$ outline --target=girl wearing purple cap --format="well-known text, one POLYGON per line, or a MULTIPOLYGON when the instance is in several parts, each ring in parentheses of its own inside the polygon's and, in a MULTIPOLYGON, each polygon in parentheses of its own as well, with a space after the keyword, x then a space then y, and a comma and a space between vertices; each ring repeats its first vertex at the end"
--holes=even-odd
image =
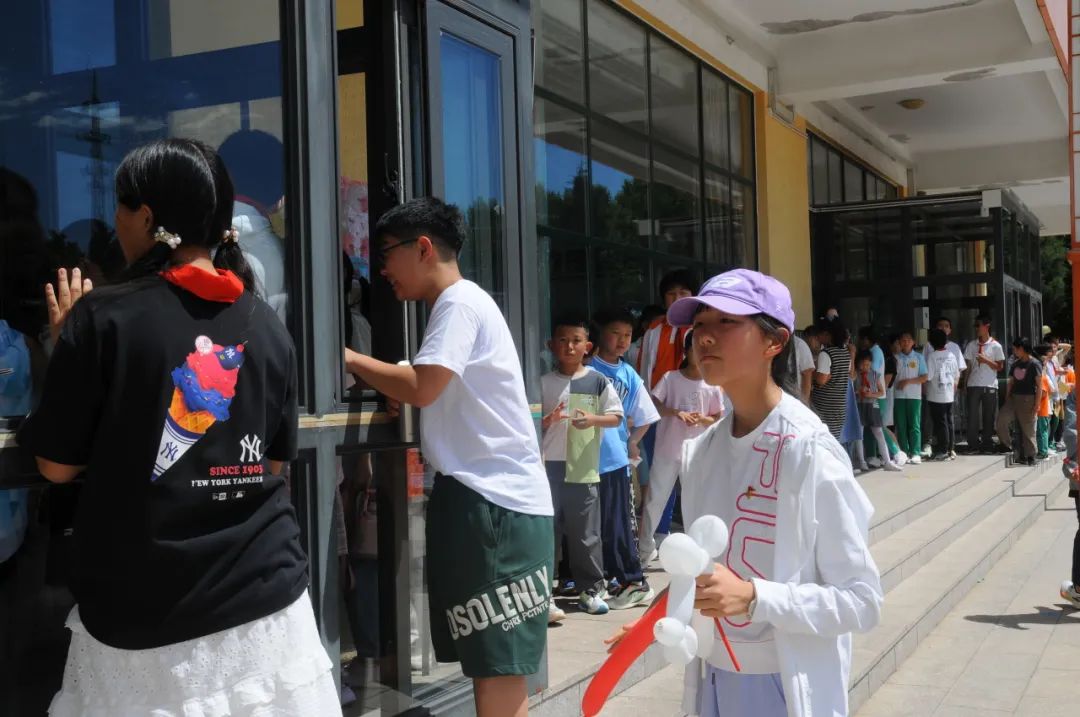
POLYGON ((864 632, 877 625, 883 600, 878 571, 866 545, 872 506, 854 478, 850 458, 819 418, 798 399, 792 364, 793 311, 788 289, 774 278, 749 270, 735 270, 710 279, 697 296, 679 300, 668 311, 672 326, 694 326, 693 348, 705 382, 722 387, 733 409, 699 437, 684 444, 682 464, 684 522, 688 525, 702 515, 713 514, 723 519, 731 531, 729 548, 711 574, 699 577, 695 608, 721 621, 742 667, 737 672, 722 644, 704 662, 697 660, 687 668, 685 710, 692 714, 731 717, 792 717, 847 714, 847 691, 852 632, 864 632))

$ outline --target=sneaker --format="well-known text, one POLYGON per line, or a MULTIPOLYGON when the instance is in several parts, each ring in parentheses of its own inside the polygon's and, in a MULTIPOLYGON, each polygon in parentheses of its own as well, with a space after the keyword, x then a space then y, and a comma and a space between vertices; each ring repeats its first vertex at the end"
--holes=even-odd
POLYGON ((1012 448, 999 443, 992 451, 996 454, 1009 454, 1013 452, 1012 448))
POLYGON ((957 459, 958 455, 956 451, 954 450, 953 450, 949 452, 948 456, 948 460, 952 461, 957 459))
POLYGON ((862 472, 868 472, 870 469, 867 463, 863 462, 859 467, 858 465, 858 470, 862 472))
POLYGON ((933 454, 929 460, 935 462, 944 462, 950 459, 948 453, 942 453, 938 454, 933 454))
POLYGON ((651 600, 655 597, 655 591, 650 587, 648 583, 643 581, 642 583, 631 583, 624 587, 620 592, 610 599, 609 606, 611 610, 621 610, 639 606, 647 606, 651 600))
POLYGON ((581 593, 579 597, 579 605, 582 610, 592 615, 602 615, 608 613, 609 607, 602 597, 593 590, 589 590, 581 593))
POLYGON ((884 470, 888 472, 902 472, 902 468, 895 463, 891 462, 884 465, 884 470))
POLYGON ((1040 461, 1046 460, 1050 457, 1048 453, 1039 453, 1036 455, 1036 459, 1040 461))
POLYGON ((902 451, 898 451, 892 458, 893 463, 898 466, 902 466, 908 463, 908 458, 906 454, 902 451))
POLYGON ((605 587, 605 593, 601 597, 607 598, 609 596, 618 594, 622 588, 619 582, 616 578, 611 578, 605 587))
POLYGON ((877 469, 882 467, 883 465, 881 458, 874 456, 876 457, 869 458, 867 462, 870 467, 877 469))
POLYGON ((642 568, 645 568, 655 560, 658 559, 658 549, 653 549, 651 553, 647 555, 643 554, 640 556, 640 563, 642 568))
POLYGON ((908 463, 914 465, 918 465, 922 463, 922 459, 919 455, 915 455, 908 459, 908 463))
POLYGON ((574 596, 578 594, 574 580, 567 580, 565 581, 561 581, 558 587, 555 591, 555 594, 561 596, 574 596))
POLYGON ((564 620, 566 617, 565 611, 558 607, 552 599, 549 603, 548 625, 553 625, 564 620))
POLYGON ((1076 587, 1072 582, 1067 580, 1062 583, 1059 594, 1064 599, 1068 602, 1075 608, 1080 610, 1080 592, 1077 591, 1076 587))

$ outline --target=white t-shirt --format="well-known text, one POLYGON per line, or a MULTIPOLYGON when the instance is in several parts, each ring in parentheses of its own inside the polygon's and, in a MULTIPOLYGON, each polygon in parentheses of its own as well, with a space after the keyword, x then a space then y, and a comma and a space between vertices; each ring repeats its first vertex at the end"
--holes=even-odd
POLYGON ((804 371, 815 368, 814 358, 811 350, 809 346, 804 340, 795 335, 794 342, 797 372, 801 375, 804 371))
POLYGON ((960 373, 955 356, 946 349, 944 350, 931 352, 927 360, 928 380, 926 384, 927 388, 927 400, 933 403, 950 404, 955 401, 955 389, 960 373))
POLYGON ((991 367, 978 361, 977 356, 981 354, 996 362, 1004 362, 1006 357, 1002 345, 996 340, 991 337, 987 342, 982 343, 977 339, 971 341, 967 344, 965 355, 968 364, 971 368, 971 372, 968 378, 967 385, 971 387, 998 388, 998 373, 991 367))
POLYGON ((894 379, 895 399, 922 399, 922 384, 909 384, 902 388, 897 387, 900 381, 919 377, 927 374, 928 372, 925 360, 922 354, 913 351, 909 354, 896 354, 897 368, 897 373, 894 379))
MULTIPOLYGON (((584 366, 574 377, 565 375, 556 370, 541 376, 542 408, 544 414, 550 413, 561 403, 565 404, 564 412, 572 417, 575 406, 599 415, 623 415, 623 406, 620 398, 609 380, 602 374, 588 366, 584 366), (594 410, 590 401, 587 409, 571 398, 572 387, 578 395, 598 398, 598 403, 594 410)), ((569 432, 580 430, 570 427, 570 420, 552 422, 542 436, 542 455, 544 461, 566 461, 569 432)), ((598 467, 600 435, 598 431, 596 450, 598 467)))
POLYGON ((821 350, 818 355, 816 365, 816 371, 824 375, 831 375, 832 365, 832 359, 826 350, 821 350))
MULTIPOLYGON (((950 340, 946 344, 946 350, 955 357, 958 365, 961 372, 967 368, 967 363, 965 359, 964 354, 958 344, 950 340)), ((934 350, 928 341, 923 348, 923 354, 924 360, 928 359, 930 355, 934 350)))
MULTIPOLYGON (((785 393, 780 402, 756 429, 739 439, 731 435, 733 421, 727 416, 713 428, 710 455, 724 456, 697 480, 683 480, 683 513, 688 525, 702 515, 716 515, 724 521, 730 532, 728 549, 720 561, 742 579, 773 580, 778 489, 781 481, 797 479, 784 473, 784 445, 805 436, 793 435, 793 427, 804 428, 808 434, 822 425, 799 400, 785 393)), ((748 623, 744 616, 734 616, 721 621, 745 674, 770 674, 780 671, 772 624, 762 621, 748 623)), ((718 641, 707 662, 722 669, 735 671, 726 650, 718 641)))
MULTIPOLYGON (((722 390, 700 379, 695 380, 685 377, 680 370, 666 372, 653 389, 653 396, 665 406, 679 411, 696 412, 706 415, 715 416, 721 414, 724 409, 722 390)), ((661 418, 656 440, 655 449, 656 457, 671 460, 680 460, 683 442, 704 432, 708 426, 689 426, 676 417, 666 416, 661 418)))
POLYGON ((455 373, 437 400, 421 410, 421 447, 425 458, 438 472, 455 478, 491 502, 509 510, 534 515, 553 515, 550 491, 527 398, 519 358, 506 321, 492 298, 474 282, 462 279, 441 292, 432 309, 421 348, 413 361, 415 365, 440 365, 455 373))

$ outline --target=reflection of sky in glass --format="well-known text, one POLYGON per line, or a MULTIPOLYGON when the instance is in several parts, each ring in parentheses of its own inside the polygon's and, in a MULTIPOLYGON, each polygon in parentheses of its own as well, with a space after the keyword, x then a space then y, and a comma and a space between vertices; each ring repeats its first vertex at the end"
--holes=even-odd
POLYGON ((547 191, 561 194, 572 187, 574 178, 584 166, 585 159, 580 153, 567 149, 556 144, 546 142, 543 138, 538 137, 534 139, 534 150, 536 158, 536 172, 538 177, 547 191))
POLYGON ((499 120, 499 58, 490 52, 444 33, 441 38, 442 62, 443 141, 446 201, 455 204, 464 212, 478 199, 502 201, 502 178, 501 127, 499 120))
POLYGON ((49 0, 49 19, 51 34, 52 70, 54 74, 111 66, 116 63, 115 38, 115 0, 49 0))
POLYGON ((619 194, 626 182, 635 180, 634 176, 594 160, 592 164, 592 184, 606 187, 613 197, 619 194))

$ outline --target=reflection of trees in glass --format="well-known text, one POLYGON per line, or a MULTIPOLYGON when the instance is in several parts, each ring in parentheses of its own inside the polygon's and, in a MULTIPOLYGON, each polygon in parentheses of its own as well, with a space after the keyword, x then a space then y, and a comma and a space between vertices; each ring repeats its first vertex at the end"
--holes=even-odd
POLYGON ((501 250, 504 239, 500 203, 494 198, 477 197, 464 211, 465 233, 465 243, 461 252, 461 267, 463 275, 489 291, 501 307, 505 308, 506 300, 501 272, 502 260, 501 250))
POLYGON ((536 190, 539 224, 584 233, 585 231, 584 221, 588 180, 586 169, 582 166, 576 172, 569 185, 563 188, 561 192, 550 189, 541 182, 537 182, 536 190))
POLYGON ((602 238, 636 244, 648 239, 647 233, 643 238, 637 222, 648 219, 648 185, 645 180, 627 177, 616 195, 612 197, 609 189, 602 185, 594 185, 592 191, 594 225, 591 230, 593 234, 602 238))

